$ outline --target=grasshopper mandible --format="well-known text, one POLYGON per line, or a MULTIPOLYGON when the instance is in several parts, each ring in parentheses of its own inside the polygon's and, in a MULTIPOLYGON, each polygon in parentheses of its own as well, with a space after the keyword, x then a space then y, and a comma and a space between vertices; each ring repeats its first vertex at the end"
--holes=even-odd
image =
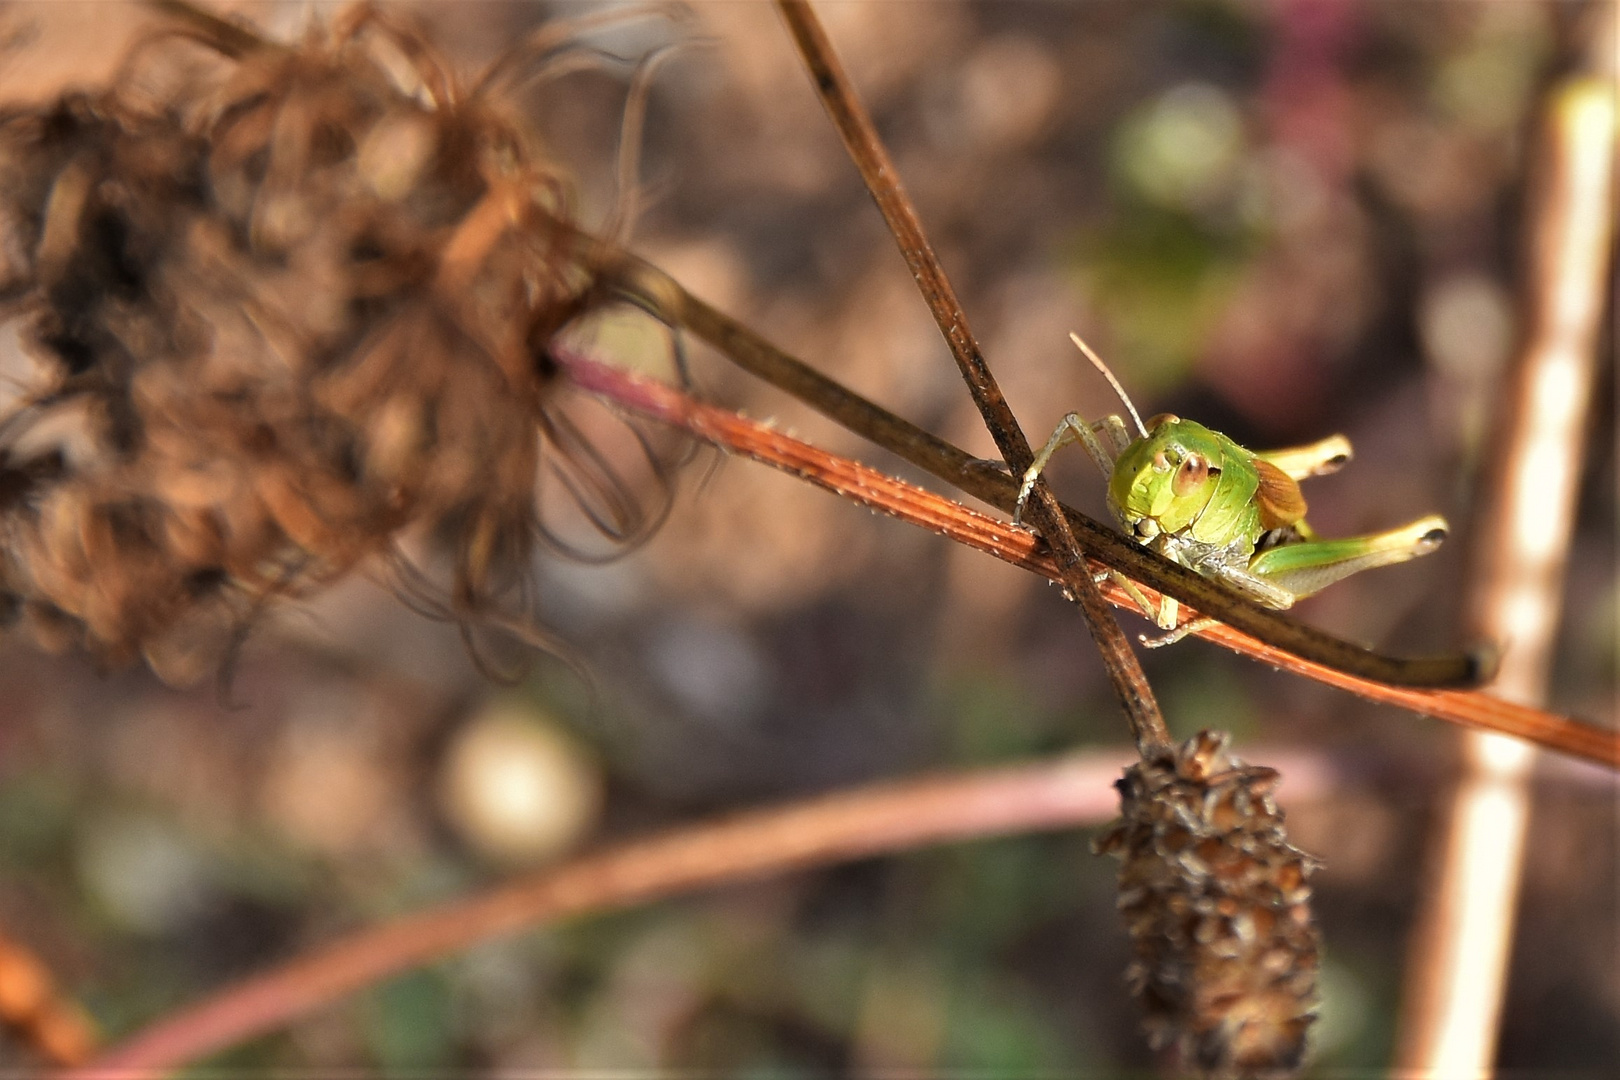
MULTIPOLYGON (((1266 452, 1250 451, 1203 425, 1168 414, 1155 415, 1144 424, 1118 379, 1076 334, 1071 339, 1108 380, 1127 409, 1138 433, 1134 438, 1118 414, 1090 423, 1073 412, 1066 415, 1024 475, 1013 518, 1017 523, 1036 479, 1059 448, 1079 440, 1108 479, 1107 503, 1126 533, 1143 545, 1181 565, 1223 583, 1241 595, 1264 606, 1279 610, 1359 571, 1409 560, 1436 550, 1449 530, 1444 518, 1431 514, 1393 530, 1338 540, 1319 538, 1304 520, 1306 504, 1297 481, 1335 471, 1351 458, 1351 443, 1339 434, 1309 445, 1266 452)), ((1146 614, 1167 634, 1143 642, 1151 646, 1169 644, 1218 620, 1201 617, 1178 628, 1177 600, 1165 595, 1156 609, 1130 581, 1113 574, 1146 614)))

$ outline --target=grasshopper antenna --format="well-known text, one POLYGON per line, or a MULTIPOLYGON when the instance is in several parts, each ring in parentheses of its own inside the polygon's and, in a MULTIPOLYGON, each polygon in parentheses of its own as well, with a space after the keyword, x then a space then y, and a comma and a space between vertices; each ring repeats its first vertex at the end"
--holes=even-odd
POLYGON ((1077 333, 1071 332, 1069 336, 1074 343, 1107 380, 1128 411, 1138 431, 1143 438, 1147 438, 1149 434, 1133 403, 1120 383, 1108 367, 1077 333))

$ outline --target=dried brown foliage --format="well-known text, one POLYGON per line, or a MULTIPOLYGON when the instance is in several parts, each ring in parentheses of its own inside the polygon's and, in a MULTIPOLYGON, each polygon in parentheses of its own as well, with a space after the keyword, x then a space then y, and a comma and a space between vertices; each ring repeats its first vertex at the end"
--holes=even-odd
POLYGON ((268 598, 309 593, 376 555, 395 586, 449 619, 520 625, 505 609, 523 589, 538 526, 534 494, 541 430, 573 432, 547 409, 552 373, 543 344, 588 303, 589 284, 566 238, 544 224, 569 216, 564 178, 503 100, 502 77, 463 91, 420 35, 380 10, 361 6, 289 47, 192 11, 136 43, 110 87, 0 114, 0 301, 31 368, 0 420, 0 578, 9 615, 45 648, 85 647, 111 664, 143 655, 163 677, 183 682, 210 671, 268 598), (449 594, 439 598, 399 545, 406 534, 432 540, 449 556, 449 594))

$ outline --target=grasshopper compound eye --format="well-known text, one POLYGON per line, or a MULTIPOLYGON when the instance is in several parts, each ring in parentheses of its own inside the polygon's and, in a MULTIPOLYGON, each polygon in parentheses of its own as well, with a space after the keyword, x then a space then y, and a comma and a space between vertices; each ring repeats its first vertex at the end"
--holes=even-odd
POLYGON ((1192 495, 1216 471, 1211 468, 1206 458, 1196 453, 1190 453, 1181 463, 1172 481, 1172 490, 1177 497, 1186 497, 1192 495))

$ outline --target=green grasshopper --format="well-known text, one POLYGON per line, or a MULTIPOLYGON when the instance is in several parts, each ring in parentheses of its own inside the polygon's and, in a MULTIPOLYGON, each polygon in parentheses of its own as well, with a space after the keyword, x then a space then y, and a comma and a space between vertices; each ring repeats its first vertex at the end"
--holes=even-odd
MULTIPOLYGON (((1112 372, 1078 336, 1070 334, 1073 341, 1109 381, 1130 414, 1140 437, 1134 437, 1117 414, 1089 423, 1073 412, 1066 415, 1024 475, 1013 518, 1017 523, 1035 482, 1057 450, 1079 440, 1108 479, 1107 503, 1127 534, 1148 548, 1269 608, 1282 609, 1356 572, 1415 559, 1436 549, 1448 534, 1445 519, 1432 514, 1390 531, 1340 540, 1320 539, 1305 522, 1306 504, 1297 481, 1335 471, 1351 458, 1350 442, 1340 434, 1306 446, 1263 452, 1250 451, 1205 426, 1166 413, 1144 422, 1112 372)), ((1142 641, 1151 646, 1166 645, 1218 621, 1202 617, 1177 628, 1179 610, 1175 598, 1163 597, 1156 611, 1135 585, 1115 574, 1126 591, 1166 634, 1142 641)))

